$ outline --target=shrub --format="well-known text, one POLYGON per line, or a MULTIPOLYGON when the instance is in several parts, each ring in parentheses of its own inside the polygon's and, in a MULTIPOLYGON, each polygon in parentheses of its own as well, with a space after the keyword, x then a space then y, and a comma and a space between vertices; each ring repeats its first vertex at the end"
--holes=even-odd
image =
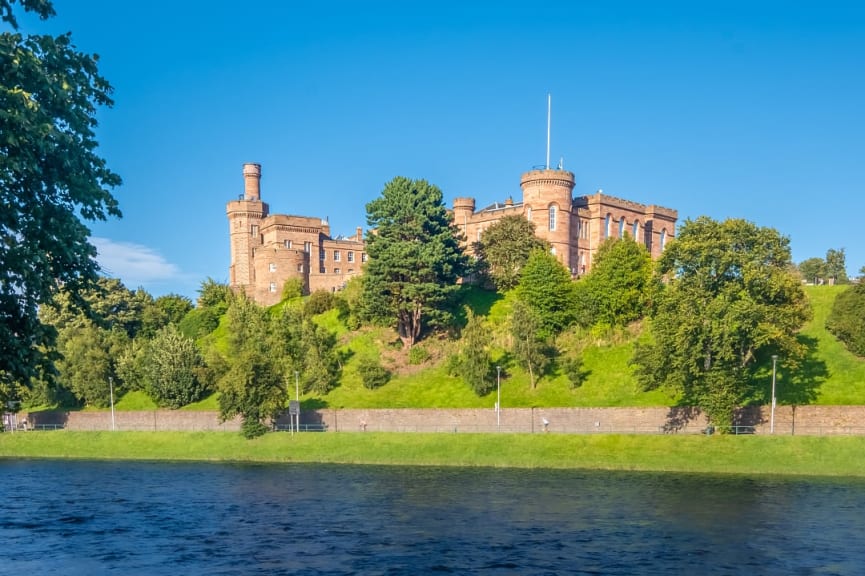
POLYGON ((336 299, 333 293, 325 290, 316 290, 309 296, 304 305, 304 313, 311 316, 323 313, 335 307, 336 305, 336 299))
POLYGON ((381 387, 389 381, 391 375, 389 371, 381 365, 380 361, 376 358, 368 357, 359 359, 358 372, 360 374, 364 387, 371 390, 381 387))
POLYGON ((408 356, 409 364, 414 365, 418 365, 422 364, 427 361, 430 357, 430 353, 426 348, 419 346, 415 346, 410 349, 408 356))

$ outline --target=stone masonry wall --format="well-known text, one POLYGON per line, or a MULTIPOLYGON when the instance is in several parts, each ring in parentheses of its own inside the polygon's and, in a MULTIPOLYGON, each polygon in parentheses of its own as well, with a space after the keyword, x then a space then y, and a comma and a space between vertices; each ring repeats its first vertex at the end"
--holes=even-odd
MULTIPOLYGON (((694 434, 704 432, 707 424, 705 416, 698 409, 654 407, 650 408, 503 408, 499 416, 494 409, 326 409, 301 412, 301 426, 306 429, 322 429, 331 432, 359 432, 363 431, 465 433, 493 432, 530 433, 544 432, 544 419, 549 433, 677 433, 694 434)), ((774 433, 790 435, 865 435, 865 406, 777 406, 774 417, 774 433)), ((240 431, 240 418, 221 423, 216 412, 156 410, 134 412, 118 411, 113 418, 116 430, 240 431)), ((110 411, 96 412, 38 412, 18 414, 18 421, 26 419, 30 428, 65 428, 71 430, 112 430, 112 417, 110 411)), ((735 424, 741 427, 732 431, 740 433, 769 434, 771 430, 771 408, 765 406, 744 409, 738 413, 735 424)), ((286 414, 275 422, 281 428, 288 428, 289 419, 286 414)))

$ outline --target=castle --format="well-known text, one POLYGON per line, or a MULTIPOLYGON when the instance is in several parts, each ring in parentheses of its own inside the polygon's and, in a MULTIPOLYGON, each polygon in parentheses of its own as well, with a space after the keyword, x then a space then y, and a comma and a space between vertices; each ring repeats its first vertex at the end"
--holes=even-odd
MULTIPOLYGON (((467 246, 480 239, 483 231, 506 215, 521 215, 535 224, 536 235, 550 243, 551 251, 575 278, 590 271, 594 254, 605 239, 626 237, 644 244, 653 258, 657 258, 668 241, 674 237, 678 211, 654 205, 645 205, 603 194, 600 190, 593 195, 572 197, 575 181, 573 173, 559 169, 542 168, 526 172, 521 176, 522 202, 498 202, 476 211, 474 198, 463 197, 454 199, 452 214, 467 246)), ((271 215, 267 204, 260 200, 261 165, 247 162, 243 167, 245 190, 241 198, 227 203, 230 237, 230 253, 229 286, 236 290, 244 290, 250 298, 262 305, 271 305, 280 301, 284 284, 288 279, 299 278, 306 293, 318 290, 338 291, 353 276, 360 274, 367 257, 361 227, 352 238, 331 238, 329 222, 317 218, 287 215, 271 215)))

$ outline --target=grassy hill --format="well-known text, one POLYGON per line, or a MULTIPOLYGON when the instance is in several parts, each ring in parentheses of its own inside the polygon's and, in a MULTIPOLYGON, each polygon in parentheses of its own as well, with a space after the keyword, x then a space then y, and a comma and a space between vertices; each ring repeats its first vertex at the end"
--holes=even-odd
MULTIPOLYGON (((494 407, 496 391, 479 398, 460 378, 448 374, 447 358, 455 352, 457 344, 440 338, 420 342, 413 357, 403 351, 394 332, 383 328, 366 328, 352 332, 339 320, 334 310, 317 317, 318 321, 336 333, 346 357, 341 384, 325 396, 301 395, 306 408, 376 408, 425 407, 450 408, 494 407), (390 382, 375 391, 364 388, 357 370, 359 360, 366 356, 377 356, 394 374, 390 382), (412 364, 412 358, 426 358, 422 363, 412 364)), ((567 378, 556 368, 532 389, 528 375, 511 362, 506 352, 508 338, 505 322, 511 303, 505 298, 485 292, 468 292, 466 304, 486 318, 494 336, 493 358, 501 365, 502 406, 507 407, 556 406, 668 406, 677 399, 664 391, 639 391, 628 362, 640 329, 603 334, 579 333, 570 335, 565 346, 581 350, 587 377, 582 387, 573 388, 567 378)), ((776 382, 778 403, 865 404, 865 360, 853 356, 825 328, 825 320, 831 310, 834 299, 845 286, 811 286, 804 288, 813 306, 813 317, 800 334, 811 350, 807 362, 794 374, 785 368, 783 357, 779 359, 776 382)), ((117 404, 118 409, 152 409, 156 407, 141 391, 125 395, 117 404)), ((214 395, 185 409, 218 409, 217 399, 214 395)), ((761 367, 768 399, 771 385, 771 368, 770 364, 761 367)), ((215 336, 224 338, 225 330, 215 336)))

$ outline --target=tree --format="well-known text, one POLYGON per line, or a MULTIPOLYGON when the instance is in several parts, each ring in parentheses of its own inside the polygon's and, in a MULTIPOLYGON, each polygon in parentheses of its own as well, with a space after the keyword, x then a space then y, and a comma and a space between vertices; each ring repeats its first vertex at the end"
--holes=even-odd
POLYGON ((551 362, 552 348, 547 344, 542 323, 537 313, 524 301, 517 299, 514 303, 511 318, 512 353, 518 364, 529 373, 531 389, 535 388, 537 379, 541 377, 551 362))
POLYGON ((861 357, 865 357, 865 284, 860 283, 838 294, 834 302, 830 313, 826 321, 826 328, 840 340, 853 353, 861 357))
POLYGON ((812 257, 801 262, 798 266, 799 271, 804 281, 814 284, 819 284, 826 276, 826 263, 822 258, 812 257))
POLYGON ((474 243, 474 250, 480 264, 482 274, 489 278, 498 291, 503 292, 514 288, 519 282, 521 272, 533 250, 549 250, 549 244, 535 235, 535 225, 520 215, 510 215, 504 217, 482 232, 480 241, 474 243))
POLYGON ((425 181, 396 177, 386 185, 380 197, 367 204, 367 222, 374 230, 366 237, 366 249, 370 259, 364 270, 364 305, 378 315, 386 314, 395 323, 404 347, 409 348, 420 338, 425 323, 431 326, 442 326, 451 319, 446 305, 459 288, 457 280, 467 272, 468 261, 459 244, 459 232, 444 204, 441 190, 425 181))
POLYGON ((830 278, 834 284, 845 284, 849 282, 846 272, 846 263, 845 248, 838 249, 840 250, 828 249, 825 260, 826 264, 826 275, 830 278))
POLYGON ((457 364, 455 368, 464 382, 469 385, 478 396, 483 396, 495 387, 495 383, 492 377, 492 360, 489 350, 492 338, 488 328, 483 324, 483 318, 474 314, 470 308, 466 307, 467 323, 463 330, 457 364))
POLYGON ((228 351, 229 367, 220 380, 218 387, 221 394, 219 400, 221 419, 226 420, 238 415, 242 417, 242 432, 248 439, 262 434, 267 430, 262 421, 275 417, 284 409, 286 398, 283 373, 281 369, 281 359, 271 351, 271 328, 267 312, 242 294, 233 300, 227 312, 228 330, 228 351))
POLYGON ((649 339, 637 344, 633 361, 638 379, 646 390, 664 386, 682 394, 685 401, 700 406, 717 426, 731 425, 734 409, 752 399, 760 400, 761 380, 755 375, 772 354, 782 355, 787 366, 794 367, 804 354, 804 347, 797 339, 797 332, 808 318, 810 310, 799 280, 792 270, 788 240, 773 229, 760 227, 738 218, 718 223, 707 217, 685 222, 675 241, 670 242, 659 260, 657 273, 668 281, 660 291, 652 313, 649 339))
POLYGON ((551 254, 544 250, 534 250, 523 268, 519 285, 516 290, 517 296, 536 312, 542 336, 554 336, 575 322, 576 318, 576 297, 575 284, 566 268, 551 254))
POLYGON ((628 239, 609 238, 603 242, 596 253, 590 274, 576 283, 578 316, 581 324, 588 327, 597 324, 609 326, 624 326, 642 317, 648 304, 652 285, 652 260, 647 250, 643 245, 628 239))
POLYGON ((193 341, 180 333, 174 324, 168 324, 157 332, 149 344, 146 367, 146 391, 159 406, 176 409, 201 399, 206 391, 206 383, 199 379, 200 369, 203 365, 201 354, 193 341))
MULTIPOLYGON (((0 17, 13 31, 0 33, 0 204, 3 208, 0 225, 0 382, 27 382, 50 363, 57 332, 41 324, 37 312, 61 287, 74 295, 97 279, 96 248, 89 242, 90 231, 83 222, 122 216, 116 200, 109 191, 121 182, 96 152, 95 128, 97 107, 112 105, 110 84, 97 72, 97 57, 77 52, 69 34, 54 37, 46 35, 21 35, 11 0, 0 0, 0 17)), ((22 0, 19 5, 45 19, 54 15, 53 5, 48 0, 22 0)))

